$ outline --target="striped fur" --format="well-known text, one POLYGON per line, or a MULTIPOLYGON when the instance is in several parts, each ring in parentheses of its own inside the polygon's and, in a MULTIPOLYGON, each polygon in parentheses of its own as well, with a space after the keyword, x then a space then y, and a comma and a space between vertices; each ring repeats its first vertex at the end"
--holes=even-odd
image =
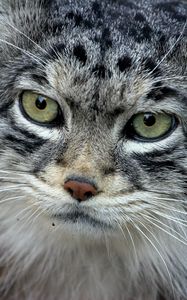
POLYGON ((187 198, 187 7, 186 1, 156 0, 98 0, 0 0, 0 278, 0 300, 183 300, 187 300, 187 198), (176 127, 166 138, 152 142, 137 141, 130 138, 127 125, 132 116, 140 112, 165 112, 176 116, 177 122, 176 127), (55 127, 40 126, 25 117, 20 108, 20 97, 24 90, 35 91, 57 101, 62 112, 60 125, 55 127), (92 179, 100 193, 88 201, 78 204, 63 188, 64 183, 70 176, 82 176, 92 179))

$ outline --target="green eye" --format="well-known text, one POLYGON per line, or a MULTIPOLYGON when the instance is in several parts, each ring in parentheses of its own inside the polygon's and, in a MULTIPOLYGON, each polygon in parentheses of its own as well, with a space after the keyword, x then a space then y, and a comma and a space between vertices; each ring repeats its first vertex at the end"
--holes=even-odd
POLYGON ((175 127, 176 129, 177 122, 175 117, 171 115, 164 113, 153 114, 153 113, 148 112, 146 113, 141 113, 134 116, 131 123, 131 127, 133 134, 134 138, 141 139, 145 141, 150 141, 163 138, 164 137, 170 133, 175 127))
POLYGON ((54 124, 57 119, 59 115, 59 106, 56 101, 42 95, 29 91, 24 91, 21 97, 20 105, 21 103, 21 108, 26 115, 28 117, 33 121, 43 124, 54 124))

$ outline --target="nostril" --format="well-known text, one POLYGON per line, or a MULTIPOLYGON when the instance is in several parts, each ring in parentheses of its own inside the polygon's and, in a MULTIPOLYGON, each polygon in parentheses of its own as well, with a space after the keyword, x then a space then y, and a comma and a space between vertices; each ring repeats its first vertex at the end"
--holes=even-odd
POLYGON ((70 188, 67 189, 67 191, 71 194, 69 195, 73 196, 73 192, 74 193, 72 189, 70 188))
POLYGON ((84 195, 84 200, 86 200, 94 196, 92 192, 85 192, 84 195))

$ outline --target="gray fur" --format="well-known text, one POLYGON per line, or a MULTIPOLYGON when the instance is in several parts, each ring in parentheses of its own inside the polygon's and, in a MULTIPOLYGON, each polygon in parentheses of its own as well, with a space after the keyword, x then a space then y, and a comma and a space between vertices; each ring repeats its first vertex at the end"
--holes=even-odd
POLYGON ((64 0, 0 0, 0 187, 0 300, 159 300, 187 300, 187 232, 186 228, 187 162, 187 15, 187 1, 155 0, 108 0, 104 1, 64 0), (123 129, 134 114, 147 111, 156 112, 165 112, 175 115, 179 123, 176 129, 165 139, 155 142, 140 142, 130 140, 123 129), (19 106, 19 97, 24 90, 32 90, 45 95, 57 101, 63 113, 62 121, 63 126, 50 128, 34 124, 23 116, 19 106), (72 176, 84 176, 94 181, 101 193, 80 205, 63 190, 65 179, 72 176), (89 215, 89 222, 82 219, 81 214, 89 215))

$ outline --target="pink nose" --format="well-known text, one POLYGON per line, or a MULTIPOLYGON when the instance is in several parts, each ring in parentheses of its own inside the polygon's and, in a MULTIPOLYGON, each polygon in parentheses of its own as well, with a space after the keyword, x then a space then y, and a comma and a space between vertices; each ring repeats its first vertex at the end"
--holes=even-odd
POLYGON ((64 183, 64 189, 74 198, 80 202, 87 200, 92 197, 96 195, 97 193, 97 189, 91 184, 85 182, 81 182, 74 180, 70 180, 64 183))

